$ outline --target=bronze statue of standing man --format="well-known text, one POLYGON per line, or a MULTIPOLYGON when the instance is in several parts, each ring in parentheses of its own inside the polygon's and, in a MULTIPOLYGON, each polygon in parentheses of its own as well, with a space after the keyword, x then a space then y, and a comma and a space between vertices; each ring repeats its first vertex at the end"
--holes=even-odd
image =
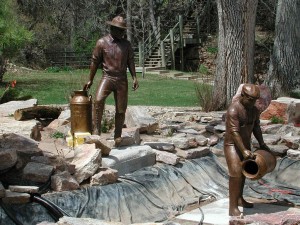
POLYGON ((242 162, 246 159, 250 159, 255 157, 251 150, 251 137, 252 133, 257 140, 260 146, 260 149, 269 150, 268 146, 264 142, 260 125, 259 117, 260 115, 259 111, 255 106, 255 102, 260 96, 260 90, 256 85, 250 84, 244 84, 242 88, 241 96, 229 106, 226 115, 226 129, 224 143, 224 150, 226 161, 228 166, 229 180, 229 216, 240 216, 241 213, 237 206, 248 208, 254 207, 252 203, 246 201, 243 197, 243 190, 245 181, 245 177, 242 172, 242 162))
POLYGON ((85 90, 89 89, 93 83, 93 80, 99 66, 102 67, 103 75, 97 89, 95 98, 93 122, 94 123, 93 134, 100 135, 101 133, 101 122, 106 99, 113 91, 116 111, 115 116, 115 130, 114 137, 116 145, 121 141, 122 128, 124 124, 125 114, 127 108, 128 96, 128 91, 127 68, 129 68, 133 81, 132 89, 136 90, 139 86, 136 75, 134 60, 134 55, 132 47, 129 41, 124 38, 124 35, 127 28, 123 17, 117 15, 113 20, 107 22, 110 26, 110 34, 98 40, 92 54, 92 61, 90 67, 89 81, 85 84, 84 89, 85 90))

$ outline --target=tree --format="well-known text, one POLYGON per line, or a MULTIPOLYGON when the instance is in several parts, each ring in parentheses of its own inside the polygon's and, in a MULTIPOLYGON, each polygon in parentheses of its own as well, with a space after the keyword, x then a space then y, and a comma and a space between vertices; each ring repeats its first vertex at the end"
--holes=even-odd
POLYGON ((257 4, 257 0, 234 0, 230 1, 224 0, 217 0, 219 24, 218 54, 213 98, 216 104, 213 108, 218 109, 222 109, 228 106, 236 92, 240 84, 253 81, 254 49, 255 27, 255 21, 257 4))
POLYGON ((126 16, 127 28, 128 26, 127 31, 127 38, 131 43, 132 41, 132 29, 133 31, 132 26, 132 2, 131 0, 127 0, 127 5, 126 16))
POLYGON ((12 57, 17 54, 19 49, 23 47, 26 42, 31 40, 32 35, 23 26, 18 23, 17 19, 13 10, 15 9, 14 1, 8 0, 1 0, 0 5, 0 82, 2 82, 4 74, 6 71, 6 60, 12 57))
POLYGON ((266 81, 271 90, 273 98, 279 97, 281 95, 286 94, 290 94, 292 91, 300 88, 300 51, 299 53, 300 45, 300 1, 290 0, 279 0, 277 8, 275 30, 275 38, 274 43, 273 52, 271 56, 269 69, 268 74, 266 81))

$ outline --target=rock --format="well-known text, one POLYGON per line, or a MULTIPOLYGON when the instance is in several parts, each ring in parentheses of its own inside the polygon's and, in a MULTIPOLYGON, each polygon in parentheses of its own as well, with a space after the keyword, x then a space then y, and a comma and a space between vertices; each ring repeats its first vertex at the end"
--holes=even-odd
MULTIPOLYGON (((282 138, 278 135, 267 134, 263 134, 263 137, 265 144, 270 145, 276 145, 281 139, 282 138)), ((259 145, 257 140, 255 139, 257 138, 252 137, 252 143, 253 147, 259 148, 259 145)))
POLYGON ((299 160, 300 158, 300 151, 299 150, 295 150, 289 149, 287 152, 287 156, 290 158, 299 160))
POLYGON ((9 134, 4 134, 0 136, 0 157, 0 170, 6 169, 11 167, 16 164, 16 160, 18 163, 17 168, 20 168, 27 164, 32 156, 37 156, 42 155, 42 151, 38 147, 38 142, 35 141, 25 136, 13 133, 7 133, 9 134))
POLYGON ((286 103, 282 103, 275 100, 272 100, 271 103, 267 109, 261 113, 260 118, 260 119, 267 120, 271 120, 272 118, 276 118, 283 119, 286 123, 287 119, 286 111, 287 109, 287 105, 286 103))
POLYGON ((299 224, 300 219, 300 215, 294 212, 290 212, 289 210, 285 211, 272 213, 256 213, 252 215, 246 215, 245 218, 241 219, 240 217, 230 217, 230 221, 229 224, 250 224, 255 225, 253 224, 262 225, 279 225, 283 224, 288 225, 299 224))
POLYGON ((3 149, 1 146, 0 151, 0 171, 3 170, 9 169, 13 167, 17 162, 17 154, 15 149, 11 150, 12 149, 3 149))
POLYGON ((89 178, 95 174, 97 170, 101 165, 101 153, 100 149, 95 148, 95 144, 85 144, 78 146, 75 150, 75 154, 74 158, 71 163, 75 165, 75 171, 74 176, 77 181, 79 184, 83 181, 89 178))
POLYGON ((172 152, 176 149, 175 148, 174 144, 173 144, 166 142, 144 142, 144 145, 147 145, 154 149, 163 151, 172 152))
POLYGON ((269 124, 271 125, 261 126, 262 133, 270 134, 274 134, 278 133, 279 130, 282 126, 282 124, 269 124))
POLYGON ((291 124, 284 124, 286 125, 282 125, 281 128, 280 127, 277 133, 278 134, 283 136, 288 133, 291 133, 293 137, 294 136, 300 135, 300 129, 296 127, 291 124))
POLYGON ((28 99, 30 100, 20 101, 11 101, 6 103, 0 104, 0 116, 6 116, 13 115, 16 110, 24 108, 31 107, 37 105, 37 99, 28 99))
POLYGON ((38 193, 39 189, 39 187, 37 186, 23 186, 13 185, 9 185, 9 188, 8 188, 11 192, 26 193, 38 193))
POLYGON ((207 138, 202 135, 197 135, 195 138, 195 139, 199 146, 203 146, 207 145, 208 141, 208 138, 207 138))
POLYGON ((101 168, 97 171, 99 172, 92 176, 90 184, 91 186, 100 185, 105 185, 109 184, 116 183, 118 179, 118 171, 114 169, 108 168, 101 168))
POLYGON ((188 149, 190 148, 189 139, 185 137, 173 137, 171 140, 174 146, 181 149, 188 149))
MULTIPOLYGON (((39 142, 39 147, 43 152, 44 155, 50 158, 54 158, 59 156, 61 158, 66 160, 70 159, 74 157, 74 149, 68 146, 67 147, 67 143, 65 139, 60 137, 55 137, 55 130, 51 129, 52 128, 45 127, 43 131, 42 132, 42 139, 40 143, 39 142)), ((59 132, 58 135, 60 136, 59 132)))
POLYGON ((201 122, 203 123, 207 123, 213 120, 213 117, 211 116, 205 116, 201 117, 201 122))
POLYGON ((295 125, 300 122, 300 99, 298 99, 287 97, 281 97, 277 99, 277 101, 285 103, 289 104, 288 105, 286 113, 287 115, 287 123, 291 123, 295 125))
POLYGON ((58 118, 60 120, 66 120, 70 122, 71 120, 71 114, 70 109, 66 109, 62 111, 58 118))
POLYGON ((102 165, 103 167, 107 167, 118 170, 118 174, 121 176, 127 173, 131 173, 137 170, 147 166, 153 166, 156 162, 156 155, 152 148, 149 146, 142 145, 140 146, 132 146, 124 148, 113 149, 108 157, 102 159, 102 165))
POLYGON ((208 139, 208 146, 212 146, 217 144, 219 140, 219 137, 216 135, 211 135, 208 139))
POLYGON ((50 165, 43 164, 41 163, 29 162, 25 167, 23 170, 23 178, 34 182, 45 183, 48 181, 54 170, 54 167, 50 165))
POLYGON ((197 147, 199 148, 190 149, 182 151, 177 152, 178 155, 186 159, 191 159, 198 158, 208 155, 210 152, 209 147, 197 147))
POLYGON ((276 156, 284 157, 287 153, 287 151, 290 149, 286 146, 281 144, 279 145, 268 145, 268 146, 273 154, 276 156))
POLYGON ((34 162, 46 164, 50 165, 51 163, 50 159, 48 158, 50 157, 44 156, 32 156, 31 159, 32 162, 34 162))
POLYGON ((178 156, 172 153, 159 151, 158 150, 154 150, 154 151, 156 154, 156 161, 159 162, 160 162, 171 165, 177 165, 175 164, 179 163, 180 159, 178 156))
POLYGON ((263 112, 261 114, 260 118, 263 119, 270 119, 273 117, 282 118, 286 123, 290 123, 297 124, 300 120, 300 100, 293 98, 283 97, 275 100, 272 100, 271 103, 267 109, 263 112))
POLYGON ((260 125, 261 127, 271 124, 271 121, 270 120, 266 120, 260 119, 260 125))
POLYGON ((283 142, 287 145, 286 146, 292 149, 294 149, 294 150, 299 148, 300 138, 300 136, 285 136, 283 137, 282 138, 283 142))
POLYGON ((176 132, 180 133, 191 134, 196 135, 201 134, 199 132, 193 129, 180 129, 176 132))
POLYGON ((11 133, 19 134, 28 138, 30 138, 31 130, 36 124, 39 121, 35 120, 21 121, 17 121, 12 117, 0 117, 1 119, 1 127, 0 134, 4 134, 11 133))
POLYGON ((218 131, 225 132, 226 128, 225 129, 225 124, 223 123, 221 124, 219 124, 214 127, 214 130, 218 131))
POLYGON ((207 125, 205 128, 206 131, 210 133, 215 133, 215 126, 211 125, 207 125))
POLYGON ((131 106, 127 108, 125 119, 125 123, 127 126, 128 127, 138 127, 140 131, 140 133, 144 133, 151 134, 155 132, 158 128, 158 122, 150 115, 146 109, 146 108, 138 106, 131 106))
POLYGON ((96 147, 97 148, 101 150, 101 155, 104 156, 108 156, 111 150, 111 148, 107 146, 107 145, 106 141, 102 139, 99 135, 93 135, 89 136, 86 136, 84 139, 84 143, 87 144, 92 144, 94 143, 96 147))
POLYGON ((75 169, 76 167, 75 165, 70 163, 65 160, 61 159, 63 160, 55 160, 57 161, 53 163, 55 167, 56 172, 57 171, 61 171, 60 172, 66 171, 71 174, 71 175, 75 173, 75 169))
POLYGON ((38 225, 57 225, 57 223, 50 222, 46 221, 44 221, 37 224, 38 225))
POLYGON ((79 189, 80 186, 79 185, 75 178, 71 176, 69 172, 65 171, 63 171, 52 176, 51 179, 51 188, 55 191, 67 191, 79 189))
POLYGON ((10 190, 6 190, 5 197, 3 198, 2 199, 3 202, 7 204, 22 204, 29 203, 30 201, 30 194, 26 193, 11 192, 10 190))
POLYGON ((70 122, 68 120, 60 119, 56 119, 52 121, 47 127, 55 130, 64 125, 66 125, 70 122))
POLYGON ((135 144, 139 145, 141 141, 140 137, 140 133, 139 128, 135 127, 130 127, 132 128, 124 128, 122 131, 122 135, 120 140, 120 138, 115 140, 115 145, 115 146, 119 147, 124 146, 130 146, 135 144), (117 140, 118 142, 117 144, 116 142, 117 140))
POLYGON ((65 217, 60 218, 58 222, 57 221, 57 225, 125 225, 124 223, 118 222, 109 222, 95 219, 89 218, 79 218, 69 217, 63 216, 65 217))

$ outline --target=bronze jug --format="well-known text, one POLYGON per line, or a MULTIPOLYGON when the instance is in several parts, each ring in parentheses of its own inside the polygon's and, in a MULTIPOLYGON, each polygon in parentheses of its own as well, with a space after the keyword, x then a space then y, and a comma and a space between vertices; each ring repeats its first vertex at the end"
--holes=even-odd
POLYGON ((264 150, 259 150, 261 149, 254 151, 255 159, 248 159, 243 161, 242 164, 242 172, 244 176, 252 180, 257 180, 261 178, 267 173, 273 171, 276 165, 276 158, 271 152, 264 150))
POLYGON ((74 91, 74 95, 71 100, 70 102, 71 120, 71 134, 74 135, 74 133, 79 132, 87 132, 92 133, 92 101, 91 96, 88 96, 88 91, 86 90, 76 90, 78 91, 74 91))

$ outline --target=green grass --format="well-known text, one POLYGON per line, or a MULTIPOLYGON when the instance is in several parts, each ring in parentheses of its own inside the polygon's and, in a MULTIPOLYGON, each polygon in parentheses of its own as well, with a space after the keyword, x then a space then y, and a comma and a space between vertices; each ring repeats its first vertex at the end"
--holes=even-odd
MULTIPOLYGON (((89 71, 87 70, 72 70, 68 71, 61 71, 57 72, 49 71, 38 71, 27 73, 11 74, 7 73, 4 77, 4 82, 9 82, 12 80, 17 80, 16 89, 19 93, 19 97, 30 95, 38 100, 38 104, 65 104, 69 103, 69 97, 74 90, 82 89, 83 85, 87 82, 89 71)), ((129 105, 175 106, 198 106, 198 101, 196 95, 193 81, 181 80, 176 80, 158 75, 147 74, 142 79, 141 74, 137 74, 140 87, 137 91, 131 91, 132 81, 130 74, 128 74, 129 86, 129 105)), ((90 91, 93 96, 101 77, 101 73, 99 69, 94 79, 94 83, 90 91)), ((112 94, 106 99, 106 104, 114 105, 113 94, 112 94)), ((0 88, 0 95, 4 89, 3 84, 0 88)))

